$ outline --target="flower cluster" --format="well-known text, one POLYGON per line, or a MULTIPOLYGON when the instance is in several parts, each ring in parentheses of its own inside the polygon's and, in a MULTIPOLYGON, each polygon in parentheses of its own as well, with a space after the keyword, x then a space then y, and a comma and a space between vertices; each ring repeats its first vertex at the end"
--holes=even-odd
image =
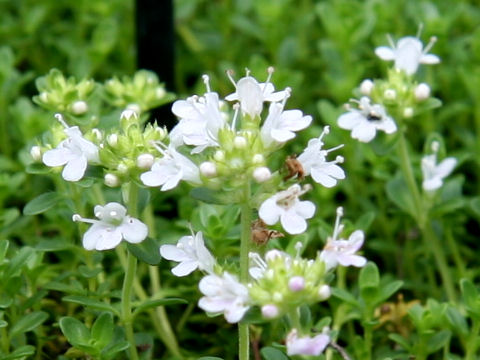
POLYGON ((421 163, 421 167, 423 175, 423 181, 422 185, 424 190, 428 192, 432 192, 440 188, 443 184, 443 179, 449 175, 454 169, 457 163, 457 159, 453 157, 446 158, 437 164, 437 154, 440 146, 438 142, 434 141, 432 144, 432 149, 433 153, 429 155, 423 156, 421 163))

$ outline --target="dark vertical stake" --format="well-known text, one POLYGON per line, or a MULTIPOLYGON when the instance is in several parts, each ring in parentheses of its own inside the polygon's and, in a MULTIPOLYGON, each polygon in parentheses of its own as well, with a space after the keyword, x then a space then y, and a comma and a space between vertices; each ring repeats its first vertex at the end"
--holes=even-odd
MULTIPOLYGON (((164 82, 168 91, 175 91, 174 84, 174 35, 173 0, 136 0, 136 22, 137 30, 136 34, 137 44, 137 67, 153 71, 159 76, 160 81, 164 82)), ((151 120, 157 120, 160 125, 166 125, 170 130, 177 121, 171 111, 171 103, 152 110, 152 116, 151 120)))

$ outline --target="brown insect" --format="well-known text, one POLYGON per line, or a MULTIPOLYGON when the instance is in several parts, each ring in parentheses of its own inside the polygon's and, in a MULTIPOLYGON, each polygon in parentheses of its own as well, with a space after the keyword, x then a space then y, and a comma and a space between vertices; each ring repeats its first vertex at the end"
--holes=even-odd
POLYGON ((251 230, 251 237, 252 241, 258 245, 263 245, 267 243, 271 238, 277 238, 284 237, 284 234, 278 231, 273 230, 269 230, 266 226, 267 226, 261 219, 257 219, 252 223, 251 230))
POLYGON ((296 155, 291 155, 286 158, 285 163, 288 173, 284 178, 285 181, 292 178, 296 176, 299 180, 303 180, 305 175, 303 167, 301 163, 297 160, 296 155))

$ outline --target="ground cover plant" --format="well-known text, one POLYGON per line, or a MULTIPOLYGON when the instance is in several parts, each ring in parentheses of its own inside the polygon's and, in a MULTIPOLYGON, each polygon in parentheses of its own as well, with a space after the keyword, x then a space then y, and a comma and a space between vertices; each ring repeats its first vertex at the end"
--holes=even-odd
POLYGON ((175 0, 176 62, 176 89, 166 89, 161 78, 147 70, 135 70, 133 1, 87 2, 28 1, 0 3, 0 359, 314 359, 479 359, 480 306, 477 233, 480 211, 478 154, 480 125, 479 8, 473 1, 420 1, 227 1, 175 0), (161 118, 151 119, 148 113, 159 106, 168 106, 178 122, 167 130, 161 118))

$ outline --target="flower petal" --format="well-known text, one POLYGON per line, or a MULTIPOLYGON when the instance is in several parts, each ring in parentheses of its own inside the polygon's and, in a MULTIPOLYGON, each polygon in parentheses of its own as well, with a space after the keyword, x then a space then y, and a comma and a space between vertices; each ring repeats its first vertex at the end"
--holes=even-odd
POLYGON ((351 130, 355 127, 359 125, 363 120, 364 122, 364 118, 359 112, 355 111, 351 111, 346 113, 345 113, 340 116, 337 121, 339 127, 340 127, 347 130, 351 130))
POLYGON ((268 225, 272 225, 278 222, 280 216, 282 212, 280 208, 277 206, 275 197, 271 197, 262 203, 259 209, 259 217, 268 225))
POLYGON ((390 47, 382 46, 381 47, 377 47, 375 50, 375 54, 383 60, 389 61, 395 59, 395 55, 394 51, 390 47))
POLYGON ((307 227, 307 223, 303 217, 295 214, 292 210, 281 215, 280 219, 282 226, 288 233, 293 235, 300 234, 306 231, 307 227))
POLYGON ((357 139, 362 142, 369 142, 375 137, 376 133, 376 129, 374 125, 369 123, 366 121, 354 127, 351 134, 352 138, 357 139))
POLYGON ((67 181, 77 181, 81 179, 84 175, 87 167, 87 159, 84 155, 80 155, 69 160, 64 168, 62 172, 62 177, 67 181))
POLYGON ((148 228, 146 224, 137 219, 127 216, 123 224, 119 228, 125 240, 130 243, 139 243, 143 241, 147 237, 148 233, 148 228))
POLYGON ((420 59, 420 63, 425 64, 436 64, 440 63, 440 59, 438 56, 431 54, 424 54, 426 55, 422 55, 420 59))
POLYGON ((62 166, 64 165, 71 159, 72 155, 72 151, 69 149, 63 147, 60 147, 46 151, 43 155, 42 160, 44 164, 50 167, 62 166))
POLYGON ((195 270, 196 270, 198 266, 198 262, 194 260, 189 260, 191 261, 184 261, 179 264, 173 268, 171 270, 174 275, 178 277, 182 277, 187 275, 191 273, 195 270))

